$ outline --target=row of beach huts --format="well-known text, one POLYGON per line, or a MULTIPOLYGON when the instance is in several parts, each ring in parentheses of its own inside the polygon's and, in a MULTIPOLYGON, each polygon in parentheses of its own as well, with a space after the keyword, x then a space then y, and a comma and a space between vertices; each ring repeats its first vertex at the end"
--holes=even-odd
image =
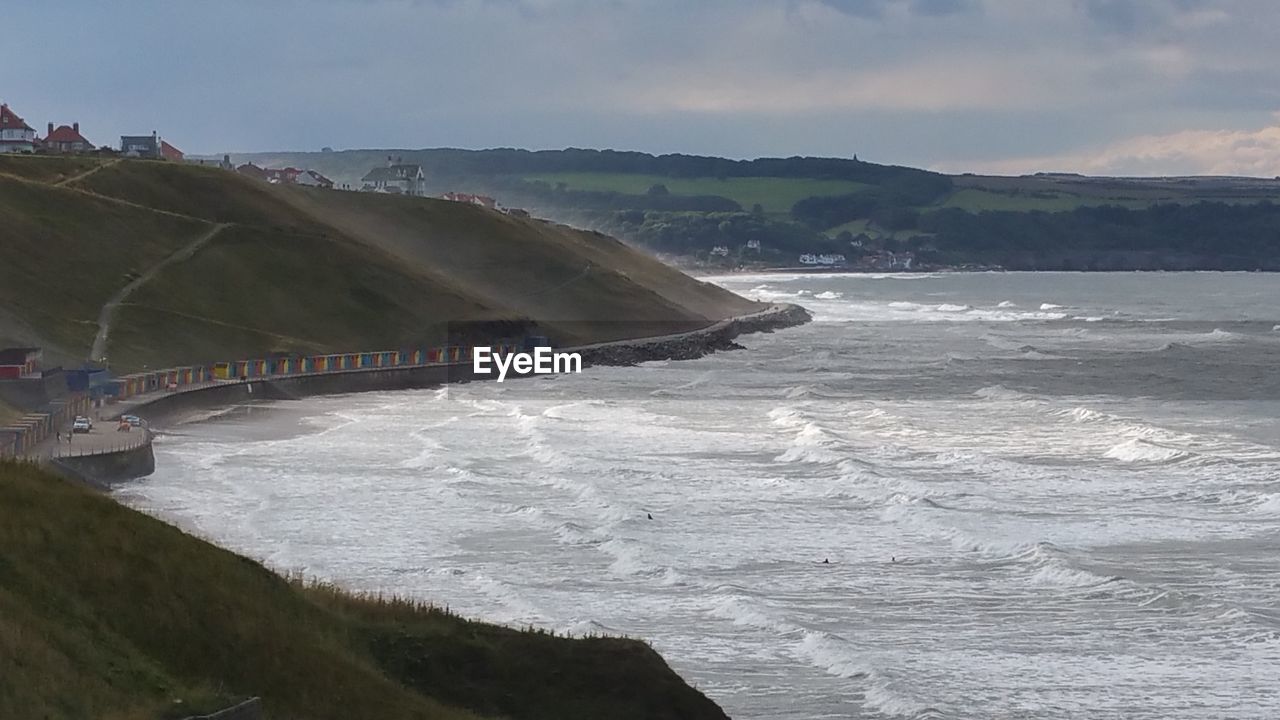
MULTIPOLYGON (((116 377, 106 368, 88 367, 67 371, 57 368, 42 372, 38 367, 41 354, 39 348, 13 348, 0 351, 0 396, 44 396, 47 400, 40 409, 0 425, 0 456, 23 456, 71 423, 72 418, 125 401, 143 402, 148 394, 181 392, 217 384, 324 374, 397 369, 470 363, 474 348, 468 346, 439 347, 308 356, 280 354, 264 358, 216 362, 209 364, 148 371, 116 377)), ((516 343, 503 343, 491 346, 496 356, 520 350, 516 343)))

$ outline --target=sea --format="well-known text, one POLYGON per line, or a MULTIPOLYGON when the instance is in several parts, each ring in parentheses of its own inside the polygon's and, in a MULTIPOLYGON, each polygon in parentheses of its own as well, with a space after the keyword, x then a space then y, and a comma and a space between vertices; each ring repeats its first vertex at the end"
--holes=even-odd
POLYGON ((226 408, 166 429, 156 445, 157 473, 116 489, 118 499, 284 572, 427 601, 476 618, 576 635, 623 635, 649 641, 681 675, 737 718, 1016 718, 1233 719, 1280 716, 1280 277, 1243 273, 920 273, 916 274, 738 274, 709 280, 758 300, 801 303, 815 314, 809 325, 739 338, 745 348, 694 360, 587 369, 584 373, 414 391, 354 394, 226 408))

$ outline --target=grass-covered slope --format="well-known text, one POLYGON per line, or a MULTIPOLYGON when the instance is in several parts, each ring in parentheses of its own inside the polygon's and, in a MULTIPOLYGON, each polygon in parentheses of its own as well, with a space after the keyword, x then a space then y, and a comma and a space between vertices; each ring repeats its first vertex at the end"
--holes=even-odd
POLYGON ((698 282, 611 238, 541 221, 506 216, 471 205, 434 200, 298 189, 288 195, 288 200, 309 214, 400 258, 407 266, 436 268, 489 304, 503 305, 576 334, 578 340, 601 340, 645 334, 662 334, 681 322, 697 323, 753 311, 755 305, 710 284, 698 282), (587 326, 606 336, 582 337, 580 329, 587 326))
POLYGON ((754 303, 687 277, 607 237, 438 200, 272 186, 215 168, 152 161, 48 158, 0 158, 0 344, 37 344, 45 347, 48 364, 79 362, 88 356, 103 305, 131 281, 149 276, 117 306, 103 353, 120 370, 250 357, 271 351, 336 352, 438 343, 448 323, 483 320, 531 320, 559 330, 563 341, 593 341, 683 329, 756 309, 754 303), (227 225, 207 243, 150 276, 148 271, 220 225, 227 225))
MULTIPOLYGON (((6 345, 6 319, 23 321, 28 328, 36 330, 53 358, 71 359, 84 356, 93 340, 99 308, 134 275, 164 258, 208 229, 201 221, 163 214, 70 190, 28 182, 0 175, 0 310, 0 346, 6 345)), ((32 342, 33 337, 9 342, 32 342)))
POLYGON ((330 588, 307 588, 153 519, 27 465, 0 464, 0 718, 152 718, 212 708, 246 696, 262 696, 269 717, 317 720, 498 717, 539 719, 724 718, 717 706, 681 681, 650 648, 636 641, 609 638, 569 639, 470 622, 444 612, 406 603, 354 597, 330 588))

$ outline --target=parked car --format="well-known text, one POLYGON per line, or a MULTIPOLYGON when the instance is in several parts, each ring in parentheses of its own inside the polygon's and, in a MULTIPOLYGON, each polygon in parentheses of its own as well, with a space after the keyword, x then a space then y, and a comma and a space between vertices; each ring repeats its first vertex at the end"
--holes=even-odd
POLYGON ((80 416, 73 421, 72 429, 73 433, 89 433, 92 428, 92 423, 88 417, 80 416))

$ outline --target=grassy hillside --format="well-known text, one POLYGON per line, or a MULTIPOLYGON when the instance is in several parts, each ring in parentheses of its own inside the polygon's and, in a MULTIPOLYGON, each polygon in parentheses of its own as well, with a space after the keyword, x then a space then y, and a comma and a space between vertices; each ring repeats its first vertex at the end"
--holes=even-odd
MULTIPOLYGON (((6 345, 5 319, 19 319, 39 334, 51 362, 68 362, 84 358, 96 330, 95 317, 108 298, 131 278, 207 230, 206 222, 167 215, 62 188, 50 187, 0 175, 0 305, 6 312, 0 316, 0 346, 6 345)), ((32 338, 23 337, 12 342, 32 342, 32 338)))
POLYGON ((655 260, 603 235, 578 231, 541 221, 504 216, 470 205, 387 196, 300 189, 288 198, 310 216, 320 218, 354 237, 366 238, 410 266, 447 266, 450 278, 490 304, 504 303, 584 341, 670 332, 673 325, 751 311, 755 306, 712 285, 693 281, 655 260), (428 236, 420 232, 425 225, 435 230, 428 236), (484 242, 474 241, 478 233, 484 242))
POLYGON ((444 201, 272 186, 212 167, 134 160, 107 162, 53 158, 0 159, 0 343, 35 343, 47 348, 47 362, 68 364, 85 360, 97 330, 100 309, 115 293, 140 276, 148 278, 122 302, 111 321, 104 354, 119 371, 254 356, 273 350, 336 352, 438 343, 449 322, 529 319, 560 330, 561 341, 590 341, 662 332, 674 325, 698 325, 755 309, 754 304, 683 275, 609 238, 444 201), (193 255, 168 265, 151 277, 148 271, 186 247, 193 255), (218 225, 228 225, 203 246, 187 248, 218 225))
POLYGON ((941 174, 844 158, 766 158, 744 161, 710 157, 571 149, 552 151, 430 149, 426 150, 357 150, 322 153, 270 153, 236 158, 266 165, 311 167, 352 184, 389 154, 422 164, 432 193, 450 190, 487 193, 510 205, 529 208, 540 215, 603 231, 652 250, 709 266, 794 265, 802 252, 839 252, 871 268, 889 252, 912 252, 924 265, 991 264, 1019 255, 1018 267, 1061 268, 1042 247, 1024 252, 1015 246, 995 256, 975 238, 1005 232, 1011 223, 1024 220, 1061 239, 1062 246, 1051 249, 1055 257, 1086 252, 1092 258, 1082 266, 1146 269, 1260 267, 1266 252, 1250 249, 1231 263, 1217 251, 1189 252, 1195 238, 1179 237, 1144 260, 1134 253, 1150 250, 1149 233, 1164 205, 1197 206, 1190 216, 1198 235, 1228 242, 1243 225, 1255 223, 1251 208, 1280 200, 1280 179, 1215 177, 1113 178, 1050 173, 1015 177, 941 174), (1134 213, 1115 227, 1147 228, 1111 233, 1111 246, 1099 249, 1091 240, 1097 231, 1064 215, 1106 206, 1134 213), (970 222, 949 214, 956 209, 977 217, 984 228, 961 234, 953 228, 970 222), (1230 205, 1235 215, 1225 220, 1215 205, 1230 205), (668 193, 649 194, 654 185, 664 185, 668 193), (1033 216, 1037 213, 1054 214, 1050 220, 1033 216), (993 216, 1017 213, 1020 219, 993 216))
POLYGON ((14 154, 0 154, 0 173, 19 177, 45 183, 57 183, 77 176, 90 170, 100 167, 108 161, 97 158, 80 156, 52 157, 36 157, 14 154))
POLYGON ((244 559, 27 465, 0 462, 0 692, 0 718, 153 719, 212 709, 247 696, 262 696, 269 717, 317 720, 503 717, 536 720, 587 718, 724 718, 716 705, 683 683, 650 648, 636 641, 610 638, 570 639, 470 622, 441 611, 407 603, 355 597, 327 587, 303 587, 244 559))
POLYGON ((524 176, 524 180, 547 183, 553 186, 563 182, 571 190, 596 190, 638 195, 644 194, 654 185, 663 185, 672 194, 694 196, 721 196, 735 201, 748 211, 756 204, 760 204, 765 212, 787 214, 796 202, 806 197, 840 195, 856 192, 866 188, 868 184, 851 181, 807 178, 745 177, 711 178, 673 178, 659 175, 618 173, 550 173, 524 176))

